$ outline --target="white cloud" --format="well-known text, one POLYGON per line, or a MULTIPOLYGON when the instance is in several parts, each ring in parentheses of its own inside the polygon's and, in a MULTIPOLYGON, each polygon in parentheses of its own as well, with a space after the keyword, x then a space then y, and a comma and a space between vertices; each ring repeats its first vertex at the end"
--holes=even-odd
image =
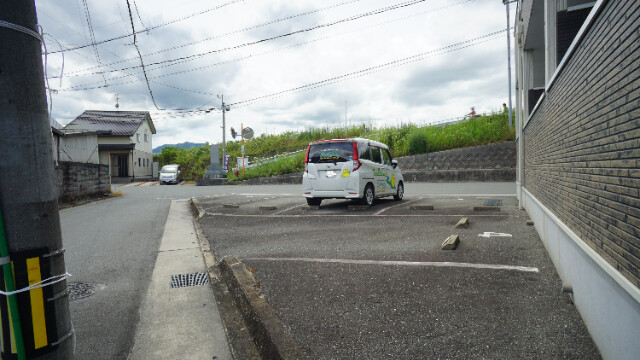
MULTIPOLYGON (((352 73, 503 29, 506 25, 504 4, 496 0, 429 0, 400 9, 253 45, 241 45, 338 20, 401 3, 397 1, 374 0, 318 2, 314 1, 248 0, 237 2, 213 11, 205 11, 228 1, 204 1, 136 0, 142 21, 138 17, 131 1, 136 30, 157 25, 201 12, 205 13, 138 35, 137 39, 158 106, 166 108, 193 108, 221 106, 214 94, 224 94, 226 102, 231 104, 352 73), (240 29, 341 3, 347 4, 246 31, 220 36, 240 29), (154 63, 239 46, 179 63, 154 63)), ((330 85, 264 99, 246 106, 234 106, 227 116, 227 127, 251 126, 258 134, 317 127, 338 126, 344 123, 346 100, 349 124, 371 123, 381 126, 402 121, 428 122, 463 115, 471 105, 482 111, 494 110, 507 99, 506 43, 504 34, 497 39, 458 51, 434 55, 412 63, 382 69, 364 76, 349 76, 330 85)), ((151 110, 158 133, 154 138, 154 146, 166 143, 221 141, 221 112, 214 112, 187 117, 170 117, 173 113, 155 110, 143 78, 131 36, 96 46, 105 69, 135 68, 104 74, 108 87, 78 91, 62 91, 71 87, 91 88, 105 84, 101 74, 76 76, 98 71, 93 47, 65 52, 63 88, 54 97, 54 117, 64 125, 86 109, 115 110, 115 95, 119 97, 120 110, 151 110)), ((73 0, 37 1, 39 21, 46 31, 69 47, 88 43, 89 36, 82 3, 73 0)), ((98 42, 131 32, 126 2, 88 0, 95 37, 98 42)), ((50 54, 48 76, 57 76, 62 65, 60 54, 50 54)), ((50 51, 58 49, 54 41, 47 41, 50 51)), ((51 88, 59 88, 58 79, 51 79, 51 88)))

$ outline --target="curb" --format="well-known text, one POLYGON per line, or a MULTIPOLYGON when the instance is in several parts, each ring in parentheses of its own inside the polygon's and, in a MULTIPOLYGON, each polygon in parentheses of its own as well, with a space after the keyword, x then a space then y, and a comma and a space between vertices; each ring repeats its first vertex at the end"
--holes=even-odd
POLYGON ((292 337, 285 329, 274 310, 264 297, 251 272, 249 272, 243 263, 233 256, 225 256, 219 263, 222 278, 240 309, 246 324, 261 354, 264 359, 309 359, 298 346, 292 337))
MULTIPOLYGON (((204 209, 196 198, 192 197, 188 200, 191 206, 192 212, 195 217, 195 220, 198 220, 202 218, 206 213, 204 209)), ((197 230, 201 231, 201 230, 199 225, 198 223, 197 230)), ((199 239, 202 239, 202 237, 198 236, 199 239)))
POLYGON ((254 343, 255 341, 246 334, 242 334, 242 329, 245 327, 241 315, 235 305, 224 283, 221 279, 220 273, 217 266, 215 256, 198 220, 204 216, 206 212, 197 199, 192 197, 189 201, 193 218, 193 224, 212 288, 214 298, 218 305, 218 310, 222 319, 225 333, 231 354, 233 359, 253 359, 257 360, 261 358, 258 350, 254 343))

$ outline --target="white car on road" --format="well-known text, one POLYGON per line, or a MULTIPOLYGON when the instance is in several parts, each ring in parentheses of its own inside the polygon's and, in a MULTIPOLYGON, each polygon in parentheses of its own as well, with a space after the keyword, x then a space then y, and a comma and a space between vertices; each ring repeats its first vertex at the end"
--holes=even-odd
POLYGON ((371 140, 360 138, 350 138, 319 141, 310 143, 307 149, 305 160, 305 171, 303 177, 303 194, 309 205, 320 205, 322 199, 333 198, 360 199, 365 205, 372 205, 375 198, 391 196, 400 201, 404 195, 404 181, 397 160, 393 160, 387 145, 371 140))

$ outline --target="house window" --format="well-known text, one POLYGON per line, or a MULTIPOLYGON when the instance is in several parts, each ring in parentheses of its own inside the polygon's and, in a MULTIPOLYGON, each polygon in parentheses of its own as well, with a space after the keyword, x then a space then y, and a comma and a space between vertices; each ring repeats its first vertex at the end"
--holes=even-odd
POLYGON ((137 135, 137 141, 139 144, 140 140, 140 134, 139 133, 135 134, 137 135))
POLYGON ((140 168, 141 164, 141 158, 138 158, 138 165, 140 168))
POLYGON ((144 135, 144 142, 148 142, 148 135, 146 132, 144 135))

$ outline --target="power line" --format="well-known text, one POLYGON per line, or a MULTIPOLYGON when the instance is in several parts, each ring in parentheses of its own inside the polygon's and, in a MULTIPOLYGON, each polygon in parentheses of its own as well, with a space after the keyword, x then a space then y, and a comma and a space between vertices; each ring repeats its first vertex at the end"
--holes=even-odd
POLYGON ((146 26, 141 18, 139 10, 137 4, 135 0, 133 0, 134 5, 136 12, 137 15, 139 20, 140 20, 141 24, 145 29, 146 27, 146 26))
MULTIPOLYGON (((162 27, 200 15, 213 11, 238 2, 244 1, 246 0, 233 0, 228 2, 206 10, 195 13, 176 19, 163 23, 153 26, 147 28, 139 32, 140 33, 148 32, 156 29, 162 27)), ((131 34, 126 34, 118 36, 113 38, 107 39, 97 42, 93 38, 91 43, 78 46, 71 48, 65 50, 67 51, 72 51, 88 47, 102 44, 121 39, 127 38, 132 36, 137 33, 131 34)), ((60 51, 49 52, 51 55, 60 51)))
MULTIPOLYGON (((149 76, 150 79, 160 78, 177 75, 209 68, 256 58, 257 57, 277 52, 288 49, 302 46, 343 35, 357 32, 371 28, 415 17, 428 13, 440 11, 452 7, 461 5, 467 3, 477 1, 475 0, 464 0, 452 4, 420 12, 371 25, 359 28, 348 32, 344 32, 314 39, 307 41, 289 45, 256 54, 250 54, 245 56, 197 67, 154 76, 149 76)), ((61 91, 74 91, 95 89, 105 87, 103 86, 91 86, 91 85, 103 83, 100 81, 75 85, 65 89, 61 89, 61 91)), ((117 83, 113 83, 114 80, 124 79, 133 76, 137 76, 134 74, 127 74, 122 76, 110 77, 111 86, 127 85, 135 83, 143 79, 126 81, 117 83)), ((184 91, 209 95, 215 95, 215 94, 184 89, 176 88, 184 91)), ((162 83, 157 84, 172 87, 172 86, 162 83)), ((153 70, 159 69, 164 67, 157 67, 153 70)))
MULTIPOLYGON (((98 50, 96 45, 95 44, 96 40, 95 39, 95 34, 93 29, 91 17, 90 12, 88 6, 87 0, 82 0, 84 10, 90 37, 91 41, 94 45, 93 44, 94 53, 96 57, 96 59, 99 65, 102 66, 102 64, 98 50)), ((104 75, 102 75, 105 85, 107 84, 104 75)))
MULTIPOLYGON (((381 14, 390 11, 411 6, 420 3, 427 1, 425 0, 412 0, 398 4, 363 13, 353 16, 328 23, 319 25, 263 39, 238 45, 191 55, 182 57, 149 63, 147 66, 153 66, 165 64, 170 64, 166 66, 171 66, 188 61, 192 59, 207 55, 246 47, 286 37, 336 25, 339 24, 357 20, 366 17, 381 14)), ((104 74, 119 71, 123 71, 141 67, 142 66, 130 66, 115 70, 101 71, 94 72, 81 75, 104 74)))
POLYGON ((334 83, 343 79, 365 75, 376 71, 417 61, 423 59, 425 56, 442 52, 444 53, 458 50, 478 44, 480 40, 496 37, 508 30, 504 29, 453 44, 437 49, 425 52, 389 62, 364 69, 349 73, 337 76, 317 82, 312 83, 293 88, 262 96, 229 104, 236 107, 241 104, 249 104, 257 101, 308 88, 315 88, 328 85, 334 83))
POLYGON ((133 44, 139 56, 140 61, 142 69, 148 90, 154 105, 159 110, 149 82, 147 75, 146 70, 143 59, 137 44, 137 36, 135 30, 131 8, 129 0, 125 0, 127 1, 128 10, 132 29, 133 35, 133 44))
MULTIPOLYGON (((256 29, 288 20, 324 11, 338 7, 361 1, 362 0, 350 0, 322 8, 304 12, 263 23, 239 29, 219 35, 214 36, 199 40, 179 45, 144 54, 144 56, 150 56, 159 54, 165 52, 174 50, 208 41, 222 38, 231 35, 247 31, 256 29)), ((130 58, 110 63, 109 65, 114 65, 120 63, 136 60, 138 58, 130 58)), ((99 67, 92 67, 70 73, 73 74, 98 68, 99 67)))
MULTIPOLYGON (((328 79, 265 95, 246 100, 236 102, 228 105, 236 108, 248 106, 257 102, 284 97, 297 93, 308 91, 318 88, 327 86, 344 81, 376 73, 391 68, 413 63, 431 57, 457 51, 493 40, 500 39, 503 33, 508 30, 504 29, 467 40, 429 51, 389 62, 353 72, 333 77, 328 79)), ((192 111, 186 111, 168 116, 165 118, 182 118, 199 114, 207 110, 194 110, 192 111)))

